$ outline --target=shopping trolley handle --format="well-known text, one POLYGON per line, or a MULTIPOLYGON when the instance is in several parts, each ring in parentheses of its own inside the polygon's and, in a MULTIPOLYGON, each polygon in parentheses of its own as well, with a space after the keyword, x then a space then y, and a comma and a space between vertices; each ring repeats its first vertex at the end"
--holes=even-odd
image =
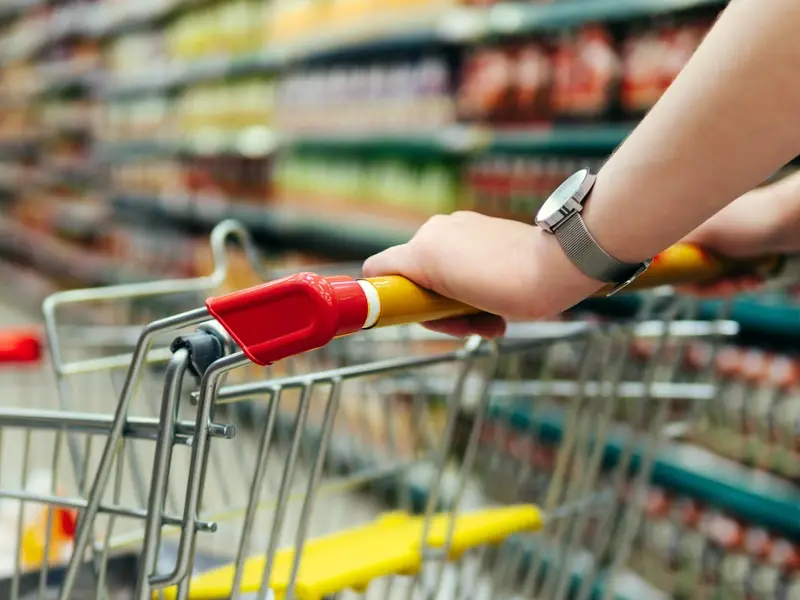
POLYGON ((43 354, 43 337, 40 331, 33 329, 11 329, 7 330, 0 330, 0 364, 14 364, 37 363, 41 361, 43 354))
MULTIPOLYGON (((398 276, 358 279, 350 277, 325 277, 312 273, 301 273, 222 296, 208 299, 206 305, 209 312, 226 330, 251 361, 264 366, 323 346, 335 338, 375 327, 423 322, 478 313, 477 309, 436 294, 398 276)), ((693 246, 683 244, 672 247, 657 257, 648 271, 636 282, 632 289, 650 288, 665 285, 695 284, 713 281, 744 272, 770 277, 780 274, 787 261, 774 257, 744 262, 722 260, 693 246)))

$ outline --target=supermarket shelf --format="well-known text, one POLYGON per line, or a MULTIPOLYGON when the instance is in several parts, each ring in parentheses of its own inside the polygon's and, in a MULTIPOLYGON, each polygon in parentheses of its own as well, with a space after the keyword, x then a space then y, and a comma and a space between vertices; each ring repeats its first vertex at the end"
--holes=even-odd
POLYGON ((490 129, 467 126, 455 126, 448 128, 417 133, 381 134, 342 134, 333 132, 328 134, 286 136, 282 145, 298 150, 323 151, 349 151, 368 152, 372 154, 391 154, 398 155, 431 156, 472 153, 492 146, 494 135, 490 129))
POLYGON ((146 276, 118 262, 101 255, 64 242, 51 236, 32 229, 7 218, 0 218, 0 255, 15 262, 31 266, 39 272, 61 281, 72 280, 86 286, 95 286, 110 285, 121 282, 146 281, 146 276))
MULTIPOLYGON (((756 471, 697 447, 687 444, 673 443, 662 449, 653 466, 652 481, 657 484, 696 497, 723 508, 747 520, 773 529, 789 536, 800 537, 800 488, 780 478, 756 471)), ((544 436, 561 437, 563 414, 556 410, 535 414, 527 408, 518 407, 509 415, 511 424, 523 430, 535 428, 544 436)), ((625 446, 626 433, 623 427, 608 436, 607 457, 612 460, 617 459, 625 446)), ((633 466, 641 456, 636 455, 633 466)))
POLYGON ((600 153, 609 154, 624 141, 634 128, 633 124, 610 125, 543 128, 538 130, 506 132, 495 132, 488 149, 495 152, 522 153, 554 153, 567 154, 576 152, 583 153, 600 153))
POLYGON ((431 133, 386 135, 359 135, 297 136, 286 140, 284 144, 297 149, 316 150, 351 150, 424 155, 463 154, 481 151, 519 153, 611 153, 632 131, 633 125, 608 125, 585 126, 558 126, 534 128, 525 131, 509 132, 474 126, 456 126, 431 133))
MULTIPOLYGON (((717 319, 721 315, 738 323, 740 328, 737 338, 741 344, 770 349, 795 351, 800 339, 800 303, 777 293, 773 296, 749 295, 738 296, 731 301, 725 300, 704 300, 698 303, 698 318, 709 320, 717 319)), ((635 316, 643 305, 644 296, 636 293, 618 295, 611 298, 589 299, 581 304, 581 308, 599 314, 622 318, 635 316)))
POLYGON ((47 0, 19 0, 12 2, 4 2, 0 8, 0 21, 7 20, 18 16, 45 4, 47 0))
POLYGON ((151 66, 138 75, 130 76, 120 81, 109 81, 101 92, 108 99, 123 99, 147 95, 168 93, 174 90, 185 86, 232 77, 276 71, 284 65, 285 61, 280 53, 273 51, 263 51, 232 58, 220 57, 201 59, 184 64, 165 65, 155 69, 151 66))
POLYGON ((486 35, 495 36, 512 35, 575 26, 590 22, 609 22, 653 16, 706 7, 717 7, 725 5, 728 0, 571 0, 547 4, 531 5, 508 3, 503 3, 489 9, 486 18, 486 35))
POLYGON ((100 155, 110 162, 120 162, 137 158, 154 158, 187 153, 213 154, 233 151, 248 155, 264 155, 278 148, 289 148, 303 151, 335 152, 344 151, 420 157, 454 156, 483 152, 530 154, 609 154, 625 139, 632 129, 630 125, 569 126, 546 127, 520 132, 504 132, 476 126, 459 125, 423 133, 373 134, 353 134, 281 135, 265 128, 251 128, 233 136, 217 135, 213 132, 182 144, 174 144, 152 140, 104 144, 100 149, 100 155))
POLYGON ((39 139, 30 139, 10 140, 0 141, 0 161, 9 162, 15 162, 30 157, 36 153, 39 147, 39 139))
POLYGON ((78 89, 90 89, 102 80, 102 76, 97 71, 82 69, 74 70, 55 68, 57 69, 48 68, 46 73, 42 73, 37 93, 41 95, 50 95, 78 89))
POLYGON ((122 163, 134 160, 173 157, 181 155, 209 155, 234 154, 250 157, 260 157, 268 155, 279 147, 279 137, 267 127, 250 127, 234 133, 228 133, 209 130, 191 138, 178 142, 147 140, 113 143, 102 143, 97 145, 97 154, 106 163, 122 163))
POLYGON ((192 3, 186 0, 164 0, 160 1, 143 1, 113 6, 105 6, 103 10, 99 11, 91 24, 91 28, 94 35, 99 38, 117 35, 142 27, 157 23, 176 11, 192 3), (120 10, 121 6, 127 9, 124 13, 120 10))
MULTIPOLYGON (((242 56, 198 60, 194 62, 169 68, 156 78, 149 74, 109 85, 104 92, 111 98, 159 93, 194 83, 244 74, 277 71, 295 63, 312 62, 337 57, 351 57, 400 48, 412 48, 431 43, 463 43, 579 25, 588 22, 622 20, 664 14, 701 7, 724 5, 726 0, 567 0, 555 3, 530 4, 522 2, 503 3, 487 8, 452 8, 411 15, 406 10, 390 18, 370 19, 326 32, 317 32, 307 41, 269 46, 263 52, 242 56)), ((176 0, 141 11, 141 16, 133 16, 117 25, 99 28, 106 34, 127 23, 154 22, 187 3, 176 0)))
POLYGON ((222 220, 228 218, 238 219, 248 229, 257 243, 268 248, 280 248, 287 247, 313 252, 322 252, 333 258, 358 260, 382 250, 388 246, 407 242, 413 232, 398 228, 385 221, 368 222, 361 218, 353 224, 341 217, 337 220, 314 214, 274 207, 231 203, 216 203, 207 198, 197 201, 187 198, 172 198, 161 200, 146 197, 122 196, 111 198, 112 206, 120 217, 152 222, 171 223, 181 228, 206 233, 222 220))
POLYGON ((91 29, 93 36, 99 39, 122 35, 131 31, 157 25, 169 18, 183 11, 197 8, 215 0, 142 0, 124 5, 113 3, 104 7, 91 22, 91 29), (120 11, 123 7, 125 12, 120 11))

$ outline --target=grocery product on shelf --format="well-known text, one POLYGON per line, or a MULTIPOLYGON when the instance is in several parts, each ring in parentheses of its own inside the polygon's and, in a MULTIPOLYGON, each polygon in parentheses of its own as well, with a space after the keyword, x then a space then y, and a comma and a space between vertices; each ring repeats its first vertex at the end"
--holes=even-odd
POLYGON ((509 155, 492 155, 472 160, 465 170, 465 207, 492 216, 530 222, 533 216, 555 187, 569 175, 579 169, 584 167, 595 168, 599 167, 599 160, 595 158, 582 159, 550 157, 546 158, 509 155))
POLYGON ((685 23, 672 23, 650 24, 633 29, 625 39, 622 52, 623 70, 620 94, 621 108, 626 115, 635 116, 643 114, 653 106, 672 82, 697 48, 710 27, 710 22, 692 20, 685 23))
POLYGON ((331 0, 322 4, 306 0, 278 0, 272 5, 265 25, 267 38, 282 46, 299 47, 306 45, 312 46, 322 40, 330 39, 340 44, 357 43, 365 39, 402 34, 417 27, 426 27, 449 8, 460 5, 458 0, 407 0, 402 3, 396 1, 377 4, 370 3, 363 0, 331 0))
POLYGON ((616 40, 607 29, 599 25, 591 25, 575 31, 567 30, 556 36, 540 37, 531 41, 478 48, 468 52, 463 62, 458 97, 458 104, 461 118, 471 121, 488 122, 502 126, 531 127, 558 121, 602 121, 614 118, 622 67, 616 40))
POLYGON ((487 121, 500 124, 520 122, 534 123, 548 121, 551 117, 551 90, 553 78, 552 59, 547 49, 541 42, 528 42, 519 45, 478 48, 467 52, 463 62, 457 99, 460 119, 471 121, 487 121))
POLYGON ((232 140, 233 145, 242 144, 246 146, 246 139, 235 139, 240 135, 257 128, 266 129, 273 123, 275 108, 275 82, 269 77, 249 77, 221 83, 199 85, 188 89, 179 95, 174 108, 176 115, 179 139, 189 141, 195 140, 202 145, 204 139, 216 136, 224 143, 228 140, 232 140))
POLYGON ((159 31, 137 31, 120 37, 111 42, 105 52, 106 65, 109 70, 109 83, 113 84, 140 77, 159 78, 168 68, 169 49, 163 33, 159 31))
POLYGON ((330 214, 360 214, 404 219, 418 224, 422 218, 435 214, 451 212, 463 202, 457 168, 445 163, 434 161, 416 161, 397 159, 370 159, 347 156, 337 156, 295 153, 279 157, 274 174, 275 202, 306 208, 330 214))
POLYGON ((278 90, 275 124, 283 131, 291 133, 356 133, 366 131, 374 134, 415 131, 424 131, 454 123, 455 117, 450 87, 451 70, 446 58, 433 55, 405 62, 369 63, 350 66, 336 66, 296 72, 281 78, 278 90))
POLYGON ((185 61, 206 57, 223 57, 253 52, 261 48, 266 38, 264 34, 264 23, 267 4, 259 0, 232 0, 224 2, 214 2, 180 15, 165 30, 165 42, 170 58, 185 61))
POLYGON ((165 142, 175 141, 177 137, 173 102, 167 97, 159 95, 154 95, 142 98, 121 100, 110 102, 103 107, 100 118, 103 125, 98 132, 102 142, 118 143, 142 141, 151 143, 160 141, 165 142))
POLYGON ((631 565, 638 572, 678 599, 687 600, 706 598, 767 599, 778 598, 795 599, 800 591, 800 545, 784 537, 780 531, 771 531, 742 520, 712 505, 705 504, 691 497, 653 486, 644 498, 643 519, 635 541, 635 550, 631 555, 631 565))
POLYGON ((621 71, 621 67, 617 49, 613 39, 607 29, 599 25, 589 25, 576 32, 567 32, 561 35, 554 44, 553 65, 554 76, 552 102, 553 118, 568 120, 598 120, 608 116, 612 109, 621 71))

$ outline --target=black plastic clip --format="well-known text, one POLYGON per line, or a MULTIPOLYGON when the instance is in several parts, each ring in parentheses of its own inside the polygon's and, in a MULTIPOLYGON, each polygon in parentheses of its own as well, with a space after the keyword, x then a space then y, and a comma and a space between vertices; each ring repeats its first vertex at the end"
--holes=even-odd
POLYGON ((189 369, 196 377, 202 377, 211 364, 223 357, 225 353, 224 345, 221 339, 212 333, 205 331, 198 331, 193 333, 175 338, 171 344, 170 349, 173 353, 180 349, 184 349, 188 350, 189 356, 189 369))

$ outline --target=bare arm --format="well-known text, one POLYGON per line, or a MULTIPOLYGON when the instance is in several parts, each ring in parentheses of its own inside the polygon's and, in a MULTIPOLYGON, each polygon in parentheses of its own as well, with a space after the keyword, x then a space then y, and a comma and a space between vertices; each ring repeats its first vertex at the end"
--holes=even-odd
POLYGON ((591 231, 606 249, 621 260, 638 261, 669 246, 800 153, 800 35, 800 2, 795 0, 736 0, 727 8, 700 48, 667 93, 602 169, 585 217, 591 231))
MULTIPOLYGON (((626 262, 640 261, 674 244, 800 153, 800 1, 796 0, 735 0, 724 13, 679 77, 656 106, 603 167, 584 213, 588 228, 607 252, 626 262)), ((471 214, 434 217, 407 243, 374 256, 364 264, 365 275, 400 274, 440 293, 498 315, 514 319, 542 318, 558 314, 600 289, 601 283, 587 277, 566 257, 555 238, 529 225, 471 214)), ((502 330, 501 322, 483 319, 480 323, 463 321, 436 326, 449 332, 495 334, 502 330)), ((791 217, 785 204, 765 200, 759 210, 771 211, 778 221, 791 217)))

